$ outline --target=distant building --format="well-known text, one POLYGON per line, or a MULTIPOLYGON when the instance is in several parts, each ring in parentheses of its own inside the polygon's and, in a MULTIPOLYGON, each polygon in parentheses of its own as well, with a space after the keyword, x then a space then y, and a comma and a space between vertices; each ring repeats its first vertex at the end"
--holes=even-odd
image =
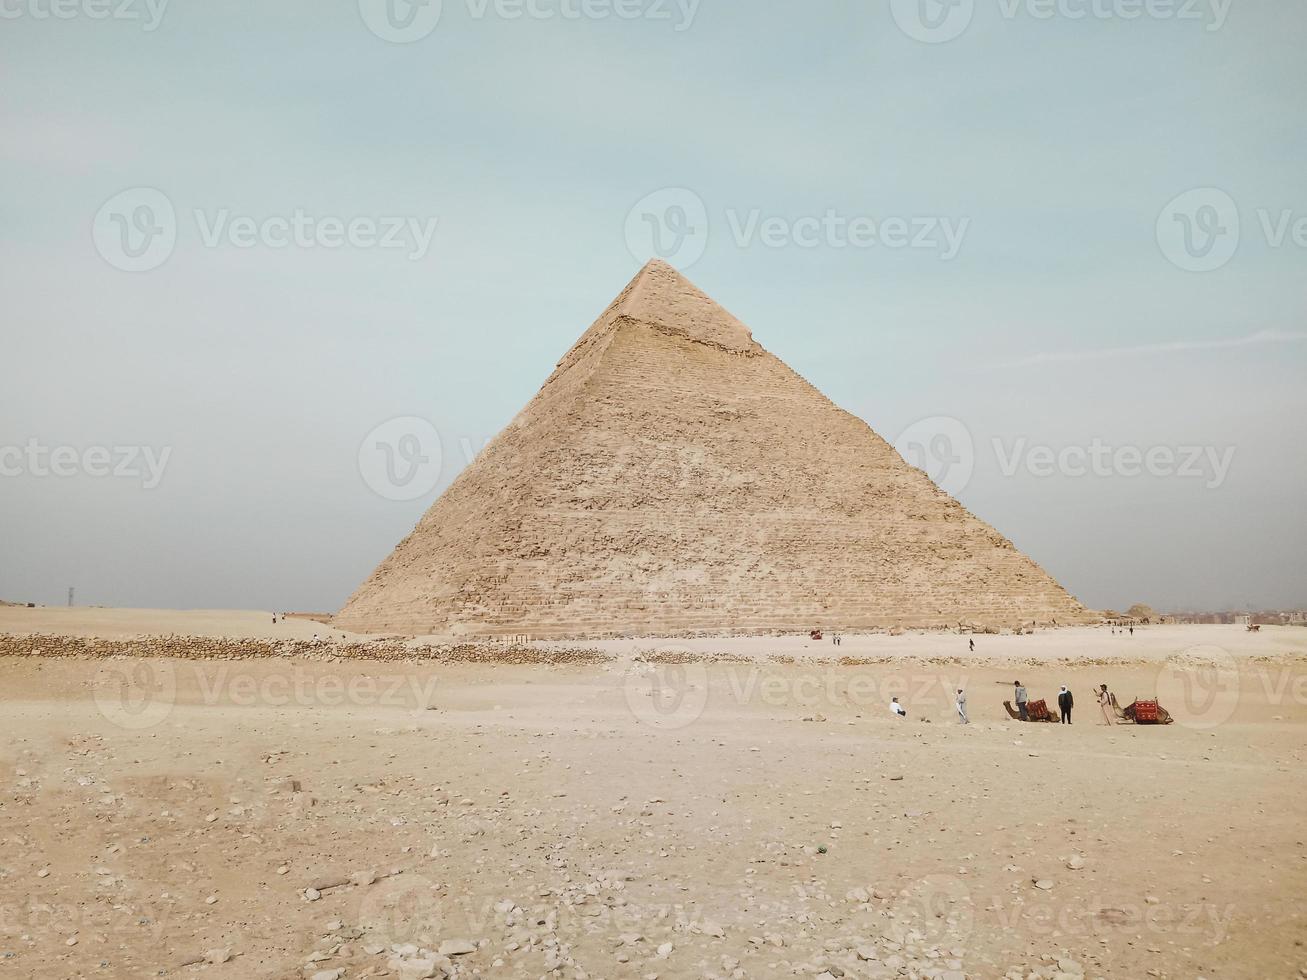
POLYGON ((1246 626, 1250 624, 1252 619, 1251 615, 1242 613, 1233 615, 1233 620, 1236 625, 1242 625, 1246 626))

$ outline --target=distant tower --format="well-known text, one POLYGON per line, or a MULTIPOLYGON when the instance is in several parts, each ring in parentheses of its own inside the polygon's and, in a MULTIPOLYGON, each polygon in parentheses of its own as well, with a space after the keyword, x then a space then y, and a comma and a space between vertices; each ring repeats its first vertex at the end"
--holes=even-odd
POLYGON ((67 605, 70 607, 72 607, 74 603, 74 588, 70 586, 68 590, 67 605))

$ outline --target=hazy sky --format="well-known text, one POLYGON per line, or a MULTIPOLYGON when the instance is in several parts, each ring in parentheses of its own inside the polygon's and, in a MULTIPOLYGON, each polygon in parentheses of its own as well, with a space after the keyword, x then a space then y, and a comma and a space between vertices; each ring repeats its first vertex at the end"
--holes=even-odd
POLYGON ((1093 608, 1147 601, 1160 608, 1306 605, 1307 363, 1307 6, 1275 0, 1000 0, 724 3, 719 0, 452 0, 410 8, 404 0, 271 3, 119 0, 0 0, 0 598, 58 603, 73 584, 80 604, 335 610, 467 462, 534 393, 562 354, 650 254, 661 253, 748 324, 759 341, 840 404, 900 446, 1093 608), (427 419, 440 436, 441 465, 406 483, 378 478, 378 443, 391 439, 394 468, 414 462, 415 443, 397 416, 427 419))

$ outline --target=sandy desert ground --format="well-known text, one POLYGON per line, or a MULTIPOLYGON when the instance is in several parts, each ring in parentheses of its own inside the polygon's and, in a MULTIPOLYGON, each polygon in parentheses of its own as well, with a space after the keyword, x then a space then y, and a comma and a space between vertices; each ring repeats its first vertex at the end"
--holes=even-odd
MULTIPOLYGON (((978 638, 975 656, 960 635, 848 636, 840 647, 791 637, 595 644, 612 658, 596 665, 438 664, 335 659, 181 660, 41 656, 42 633, 127 638, 166 633, 264 637, 271 614, 0 608, 0 634, 31 636, 25 652, 0 659, 0 974, 18 977, 536 977, 591 978, 812 977, 1269 978, 1307 976, 1307 842, 1303 756, 1307 717, 1307 629, 1161 626, 1125 638, 1097 628, 978 638), (1040 698, 1067 684, 1078 697, 1072 727, 1012 723, 1000 705, 1016 675, 1040 698), (1124 702, 1157 691, 1179 720, 1169 727, 1104 726, 1089 693, 1105 681, 1124 702), (950 692, 966 689, 973 724, 957 725, 950 692), (885 707, 897 694, 911 718, 896 722, 885 707)), ((279 623, 299 639, 330 635, 319 623, 279 623)))

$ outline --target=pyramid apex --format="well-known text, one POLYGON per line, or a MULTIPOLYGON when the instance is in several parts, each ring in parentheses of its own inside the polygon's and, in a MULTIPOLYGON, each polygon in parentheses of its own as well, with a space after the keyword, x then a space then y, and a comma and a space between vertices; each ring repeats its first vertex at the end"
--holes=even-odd
POLYGON ((662 259, 653 258, 646 263, 625 290, 614 311, 615 316, 624 317, 664 330, 682 335, 694 341, 736 352, 757 352, 761 349, 746 326, 700 289, 674 267, 662 259))

